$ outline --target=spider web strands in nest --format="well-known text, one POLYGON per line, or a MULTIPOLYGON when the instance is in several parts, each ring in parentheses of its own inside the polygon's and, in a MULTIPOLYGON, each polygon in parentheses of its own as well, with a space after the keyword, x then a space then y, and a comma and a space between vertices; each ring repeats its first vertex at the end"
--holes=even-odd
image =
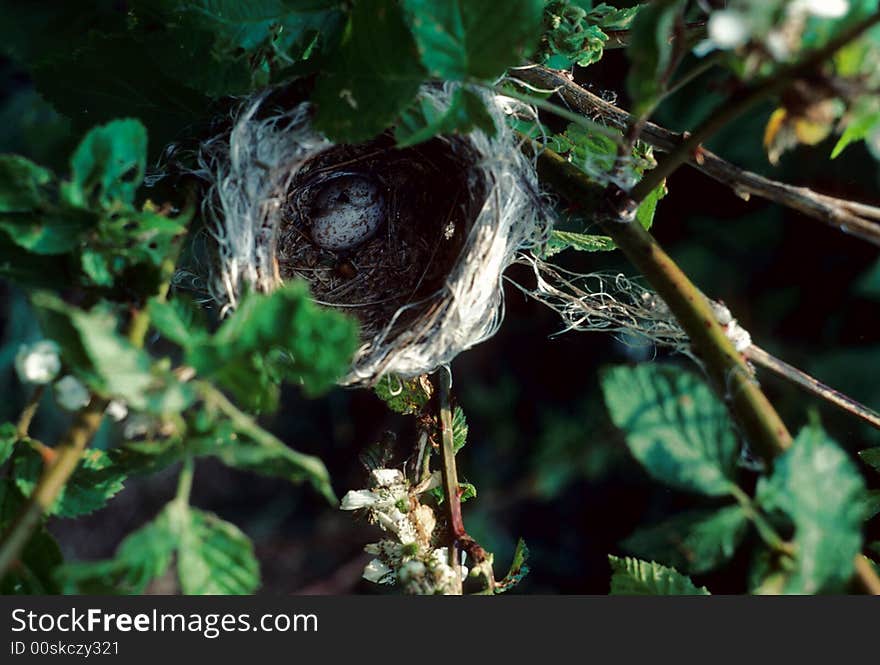
MULTIPOLYGON (((426 294, 415 294, 392 314, 376 334, 366 335, 357 351, 349 374, 340 381, 344 384, 371 384, 388 371, 409 378, 448 364, 459 353, 493 336, 503 317, 502 273, 513 261, 518 251, 543 243, 549 230, 534 164, 518 150, 517 139, 505 122, 505 112, 535 113, 512 99, 477 90, 495 121, 494 137, 477 130, 456 138, 473 181, 480 180, 483 201, 470 202, 477 213, 463 232, 465 244, 436 290, 426 294)), ((272 111, 269 90, 243 101, 230 131, 202 143, 196 174, 209 184, 202 211, 216 245, 217 256, 210 279, 210 293, 225 310, 235 307, 245 286, 263 292, 269 292, 282 283, 277 254, 279 235, 292 183, 307 161, 334 145, 311 127, 309 103, 272 111)), ((424 87, 420 94, 442 111, 449 106, 455 85, 424 87)), ((455 143, 447 140, 455 156, 455 143)), ((464 194, 473 197, 474 187, 464 194)))
POLYGON ((517 261, 531 267, 536 279, 536 287, 530 288, 511 281, 520 290, 557 312, 565 323, 565 327, 559 334, 573 330, 616 333, 622 342, 638 338, 691 356, 688 336, 680 327, 662 299, 654 292, 622 274, 606 273, 578 274, 548 263, 532 254, 519 254, 517 261))

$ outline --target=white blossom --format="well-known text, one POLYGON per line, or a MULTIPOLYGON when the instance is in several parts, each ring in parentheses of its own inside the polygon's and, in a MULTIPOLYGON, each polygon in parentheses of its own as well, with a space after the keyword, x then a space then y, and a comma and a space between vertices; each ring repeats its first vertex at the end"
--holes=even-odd
POLYGON ((51 340, 42 340, 34 343, 21 345, 15 357, 15 368, 21 383, 44 385, 54 380, 61 368, 60 354, 58 344, 51 340))
POLYGON ((716 47, 725 50, 735 49, 745 44, 749 41, 752 29, 747 15, 734 10, 719 10, 710 15, 707 28, 709 39, 716 47))
POLYGON ((126 403, 121 400, 112 400, 107 406, 105 410, 105 414, 112 418, 114 421, 119 422, 125 419, 128 414, 128 409, 126 403))
POLYGON ((70 411, 76 411, 88 404, 90 400, 89 390, 77 379, 71 375, 67 375, 54 384, 55 397, 58 404, 64 409, 70 411))
POLYGON ((350 490, 342 499, 340 507, 343 510, 357 510, 372 507, 380 501, 380 496, 369 490, 350 490))

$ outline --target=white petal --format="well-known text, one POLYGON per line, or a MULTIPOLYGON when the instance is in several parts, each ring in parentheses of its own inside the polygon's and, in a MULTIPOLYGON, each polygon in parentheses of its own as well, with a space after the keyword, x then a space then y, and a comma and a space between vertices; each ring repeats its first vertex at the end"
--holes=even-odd
POLYGON ((403 484, 405 480, 403 473, 397 469, 374 469, 372 472, 373 481, 377 487, 390 487, 399 484, 403 484))
POLYGON ((351 490, 343 498, 340 507, 343 510, 355 510, 372 506, 378 502, 380 497, 368 490, 351 490))
POLYGON ((90 400, 90 396, 88 391, 84 385, 77 379, 71 375, 67 375, 54 384, 55 397, 58 404, 64 409, 70 411, 76 411, 88 404, 90 400))
POLYGON ((379 559, 373 559, 366 566, 363 573, 363 578, 374 583, 391 583, 393 580, 393 570, 379 559))
POLYGON ((126 418, 128 414, 128 409, 126 403, 121 400, 112 400, 105 409, 105 414, 112 418, 114 421, 119 422, 126 418))

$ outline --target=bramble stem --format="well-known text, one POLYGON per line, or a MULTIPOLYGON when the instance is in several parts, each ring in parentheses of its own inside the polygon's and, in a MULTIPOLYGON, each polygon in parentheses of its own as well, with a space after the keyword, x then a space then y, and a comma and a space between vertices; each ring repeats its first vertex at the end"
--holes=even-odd
POLYGON ((20 415, 16 430, 18 440, 28 438, 30 426, 37 411, 41 400, 45 391, 45 385, 37 385, 27 404, 20 415))
POLYGON ((465 533, 461 511, 461 505, 455 456, 450 399, 449 378, 444 369, 436 374, 438 387, 439 413, 441 436, 441 465, 443 485, 449 522, 450 540, 448 547, 448 563, 457 573, 460 569, 459 562, 458 541, 465 533))

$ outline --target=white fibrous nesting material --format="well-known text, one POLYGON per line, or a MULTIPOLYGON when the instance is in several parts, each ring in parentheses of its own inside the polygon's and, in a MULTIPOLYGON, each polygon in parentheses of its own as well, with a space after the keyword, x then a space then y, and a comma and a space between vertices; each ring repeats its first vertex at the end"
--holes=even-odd
MULTIPOLYGON (((371 383, 387 372, 410 378, 448 364, 456 355, 494 335, 503 316, 502 273, 514 260, 518 251, 542 243, 547 232, 534 164, 521 153, 516 138, 505 122, 504 109, 519 104, 511 99, 482 94, 498 129, 492 138, 478 129, 456 140, 467 144, 471 171, 482 177, 486 200, 468 230, 464 245, 442 286, 431 297, 402 306, 378 335, 362 340, 344 384, 371 383), (416 317, 401 330, 395 321, 413 306, 431 314, 416 317)), ((201 144, 198 175, 210 184, 204 202, 205 217, 218 247, 218 264, 212 274, 211 295, 226 309, 235 307, 246 284, 266 293, 282 284, 275 253, 288 191, 298 172, 309 159, 334 145, 312 127, 309 103, 303 103, 286 110, 270 113, 265 93, 243 102, 231 131, 201 144)), ((352 214, 363 220, 363 226, 349 231, 337 228, 339 216, 327 227, 313 226, 314 241, 325 249, 342 249, 373 234, 379 221, 370 215, 369 204, 375 194, 364 184, 361 200, 351 200, 352 214)), ((442 111, 448 106, 455 87, 424 87, 420 94, 442 111)))

